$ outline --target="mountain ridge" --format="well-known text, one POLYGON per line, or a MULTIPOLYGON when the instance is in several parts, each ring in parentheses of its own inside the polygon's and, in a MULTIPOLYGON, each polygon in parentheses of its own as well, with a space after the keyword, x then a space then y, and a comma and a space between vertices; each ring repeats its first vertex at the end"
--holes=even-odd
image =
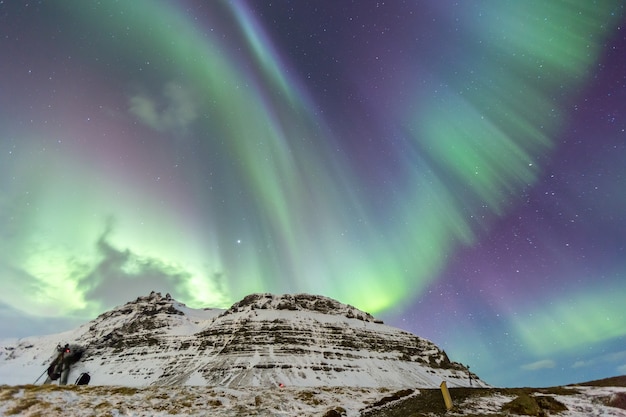
POLYGON ((300 386, 437 387, 444 379, 453 386, 487 385, 461 364, 450 361, 445 352, 429 341, 399 329, 388 326, 368 313, 328 297, 306 294, 252 294, 235 303, 228 309, 192 309, 170 297, 154 292, 101 314, 93 320, 72 331, 56 335, 19 339, 15 345, 0 341, 0 383, 30 383, 26 376, 9 378, 8 374, 34 375, 46 366, 54 346, 60 343, 72 343, 86 348, 83 357, 72 370, 70 381, 80 372, 91 371, 94 384, 139 386, 158 385, 199 385, 234 387, 284 385, 300 386))

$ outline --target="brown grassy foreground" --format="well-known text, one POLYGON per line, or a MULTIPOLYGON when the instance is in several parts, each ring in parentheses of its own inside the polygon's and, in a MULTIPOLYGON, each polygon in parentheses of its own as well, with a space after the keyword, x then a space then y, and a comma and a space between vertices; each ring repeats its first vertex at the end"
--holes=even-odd
POLYGON ((71 416, 75 417, 90 416, 149 416, 154 417, 210 415, 214 417, 247 416, 388 417, 415 417, 458 416, 473 417, 484 416, 499 417, 519 415, 542 416, 597 416, 626 417, 626 378, 603 380, 575 386, 546 388, 449 388, 455 408, 446 412, 440 389, 412 389, 396 390, 338 387, 319 387, 315 388, 295 387, 282 389, 270 388, 243 388, 238 390, 216 387, 154 387, 138 388, 114 386, 64 386, 50 385, 0 386, 0 416, 71 416))
POLYGON ((574 384, 570 386, 587 386, 610 387, 626 387, 626 375, 618 376, 597 380, 587 382, 579 384, 574 384))
POLYGON ((560 415, 567 416, 569 411, 576 413, 583 409, 591 410, 588 415, 593 416, 607 415, 616 416, 626 416, 626 396, 626 389, 616 393, 595 393, 591 395, 585 392, 589 387, 626 387, 626 376, 566 387, 534 388, 449 388, 454 406, 452 410, 447 412, 440 389, 420 389, 418 395, 405 395, 401 398, 389 399, 388 405, 373 404, 362 411, 361 417, 419 417, 454 416, 477 417, 481 416, 500 417, 509 417, 513 415, 546 416, 560 415), (571 410, 562 401, 567 397, 572 398, 572 402, 582 404, 578 410, 571 410), (606 407, 611 409, 608 414, 602 410, 606 407))
POLYGON ((154 386, 139 388, 116 386, 35 385, 9 386, 0 386, 0 416, 65 417, 91 417, 95 416, 110 417, 124 416, 131 417, 209 416, 214 417, 249 416, 295 416, 299 417, 345 414, 348 409, 351 417, 357 416, 360 409, 386 395, 390 390, 373 388, 327 387, 245 387, 237 389, 224 387, 154 386))
MULTIPOLYGON (((467 416, 510 416, 511 413, 524 415, 524 410, 530 412, 534 409, 532 400, 526 400, 538 394, 547 398, 552 398, 549 394, 568 395, 573 395, 581 393, 574 389, 557 388, 534 389, 530 388, 453 388, 449 389, 455 407, 447 413, 440 389, 420 389, 420 394, 412 396, 385 410, 364 411, 362 417, 417 417, 439 415, 446 415, 450 416, 455 414, 467 416), (509 407, 503 407, 502 413, 474 414, 465 414, 463 405, 494 396, 505 396, 509 397, 522 399, 509 407), (515 405, 521 402, 521 406, 514 409, 515 405), (522 413, 515 413, 516 409, 522 413)), ((546 411, 553 411, 561 407, 556 406, 551 410, 545 403, 546 411)), ((540 415, 536 413, 527 415, 540 415)))

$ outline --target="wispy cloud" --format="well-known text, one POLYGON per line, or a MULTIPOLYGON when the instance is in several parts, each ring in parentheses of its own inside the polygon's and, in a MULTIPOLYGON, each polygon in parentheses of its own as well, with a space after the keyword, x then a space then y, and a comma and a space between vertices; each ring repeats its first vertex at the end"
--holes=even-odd
POLYGON ((555 361, 550 359, 546 359, 526 364, 521 366, 521 369, 529 371, 535 371, 543 369, 547 369, 554 368, 556 365, 555 361))
MULTIPOLYGON (((588 367, 596 365, 600 363, 617 363, 621 362, 626 361, 626 350, 624 351, 620 351, 608 353, 600 356, 594 357, 590 359, 584 360, 579 360, 573 363, 571 368, 579 368, 588 367)), ((626 368, 626 365, 622 366, 626 368)), ((626 372, 626 369, 623 370, 626 372)))
POLYGON ((198 113, 197 109, 198 105, 197 101, 191 90, 175 82, 170 82, 164 85, 160 96, 156 98, 146 94, 140 94, 130 97, 129 102, 129 112, 144 124, 158 131, 176 131, 185 130, 191 123, 197 119, 198 113))
POLYGON ((138 295, 148 294, 151 290, 166 292, 171 292, 174 297, 182 300, 194 298, 185 284, 193 275, 182 267, 159 259, 140 256, 129 249, 118 249, 109 242, 109 236, 114 229, 113 220, 109 219, 105 230, 99 238, 96 244, 101 258, 97 264, 93 265, 91 270, 79 279, 79 287, 83 289, 85 300, 89 303, 98 305, 102 308, 110 308, 128 301, 138 295))

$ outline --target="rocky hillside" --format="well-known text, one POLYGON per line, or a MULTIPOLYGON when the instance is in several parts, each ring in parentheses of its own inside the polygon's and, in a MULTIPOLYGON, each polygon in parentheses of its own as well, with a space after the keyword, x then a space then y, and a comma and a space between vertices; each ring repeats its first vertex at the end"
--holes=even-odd
MULTIPOLYGON (((326 297, 303 294, 289 295, 253 294, 236 303, 229 310, 209 309, 191 309, 169 297, 154 292, 103 314, 75 330, 62 334, 0 342, 0 383, 17 384, 32 383, 47 366, 57 345, 67 343, 85 348, 82 359, 73 367, 70 382, 82 371, 90 371, 93 384, 138 386, 157 385, 181 385, 239 387, 269 386, 431 387, 437 387, 445 379, 449 386, 469 386, 468 368, 449 360, 445 353, 430 341, 384 324, 367 313, 326 297)), ((472 376, 474 386, 486 386, 476 375, 472 376)))

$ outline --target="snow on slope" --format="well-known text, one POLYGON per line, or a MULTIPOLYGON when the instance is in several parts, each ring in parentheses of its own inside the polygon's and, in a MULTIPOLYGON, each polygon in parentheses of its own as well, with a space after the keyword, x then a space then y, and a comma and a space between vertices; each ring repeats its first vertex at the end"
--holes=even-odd
MULTIPOLYGON (((32 384, 52 360, 57 344, 76 344, 87 348, 84 357, 71 370, 69 381, 73 382, 82 371, 89 371, 92 376, 92 384, 133 386, 164 385, 184 385, 238 387, 275 387, 279 385, 309 387, 437 387, 444 379, 451 386, 469 386, 468 369, 449 360, 443 351, 431 342, 384 324, 365 312, 325 297, 304 294, 288 295, 254 294, 245 298, 227 310, 205 309, 191 309, 173 299, 154 292, 103 314, 94 320, 72 331, 55 335, 0 341, 0 384, 32 384)), ((472 374, 474 386, 486 386, 476 376, 472 374)))
MULTIPOLYGON (((118 336, 123 338, 132 334, 123 335, 125 326, 141 323, 144 316, 163 315, 162 312, 156 313, 155 302, 161 298, 156 292, 147 297, 140 297, 135 301, 114 309, 73 330, 61 333, 42 336, 33 336, 20 339, 6 339, 0 341, 0 384, 30 384, 36 381, 43 382, 46 376, 42 374, 57 354, 56 347, 67 343, 80 345, 88 348, 86 355, 72 369, 69 380, 71 383, 81 373, 86 371, 98 375, 102 384, 109 385, 128 383, 135 386, 142 385, 131 376, 125 375, 113 364, 120 359, 113 359, 112 363, 101 372, 101 366, 89 362, 99 357, 102 352, 98 347, 102 344, 102 339, 110 340, 118 336), (114 372, 107 368, 113 367, 114 372)), ((169 313, 162 317, 163 325, 168 327, 171 332, 171 337, 190 335, 202 329, 208 321, 224 311, 216 309, 191 309, 173 300, 168 300, 169 313)), ((147 359, 143 367, 151 370, 159 365, 159 361, 153 362, 147 359)))

